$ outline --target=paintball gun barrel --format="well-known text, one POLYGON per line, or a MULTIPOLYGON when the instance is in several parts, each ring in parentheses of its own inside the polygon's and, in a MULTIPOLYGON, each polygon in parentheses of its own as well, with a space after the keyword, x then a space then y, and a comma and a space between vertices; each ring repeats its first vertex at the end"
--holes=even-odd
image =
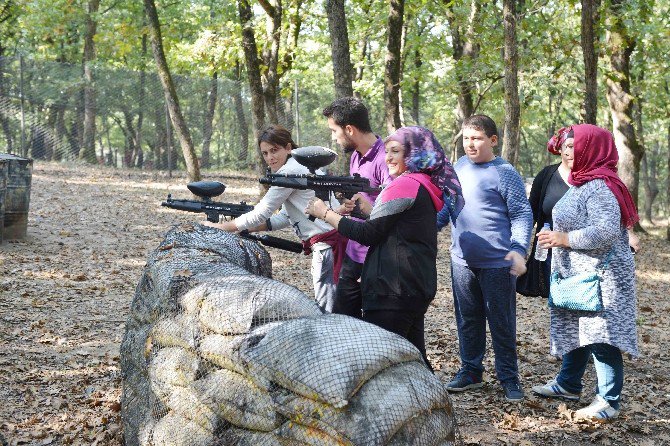
MULTIPOLYGON (((173 199, 169 193, 166 201, 161 203, 162 206, 182 211, 198 213, 205 213, 208 221, 215 223, 220 222, 220 216, 235 218, 240 216, 254 209, 253 206, 246 204, 244 201, 239 203, 230 203, 214 202, 211 198, 222 194, 225 190, 225 185, 219 182, 209 181, 202 181, 190 183, 186 186, 193 194, 201 198, 203 201, 173 199)), ((243 231, 238 234, 245 238, 259 242, 263 245, 301 254, 303 250, 302 245, 299 243, 268 235, 258 234, 252 234, 247 231, 243 231)))
MULTIPOLYGON (((327 203, 329 202, 331 193, 350 199, 355 194, 360 192, 377 193, 381 189, 371 187, 368 179, 356 174, 352 176, 342 176, 320 175, 316 174, 316 170, 330 164, 337 156, 336 152, 324 147, 310 146, 293 149, 291 154, 297 162, 308 168, 310 174, 280 174, 272 173, 268 170, 265 177, 259 179, 260 183, 265 185, 283 187, 301 190, 309 189, 315 192, 316 197, 327 203)), ((355 217, 366 218, 357 207, 350 214, 355 217)), ((309 218, 314 221, 314 216, 309 218)))

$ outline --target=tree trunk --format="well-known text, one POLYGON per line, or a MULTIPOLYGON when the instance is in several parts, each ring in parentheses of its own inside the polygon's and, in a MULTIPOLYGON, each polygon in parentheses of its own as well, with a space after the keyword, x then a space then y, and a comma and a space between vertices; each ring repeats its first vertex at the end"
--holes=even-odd
POLYGON ((597 76, 598 52, 595 47, 596 35, 596 24, 598 20, 598 9, 600 4, 600 0, 582 0, 581 23, 581 44, 585 68, 584 99, 584 122, 595 125, 597 124, 597 76))
POLYGON ((275 0, 272 5, 268 0, 260 0, 259 2, 267 14, 267 39, 268 43, 263 52, 263 61, 266 69, 261 78, 263 87, 263 95, 265 103, 265 112, 270 123, 280 123, 278 108, 278 89, 279 77, 278 72, 279 52, 281 37, 281 29, 282 9, 281 0, 275 0))
MULTIPOLYGON (((252 112, 254 131, 254 139, 256 140, 265 127, 264 105, 264 99, 260 71, 260 64, 258 59, 257 50, 253 25, 253 13, 250 5, 249 0, 238 0, 238 9, 240 21, 242 28, 242 43, 245 56, 246 68, 250 90, 252 106, 252 112)), ((267 166, 258 148, 258 158, 257 171, 260 175, 264 175, 267 166)))
POLYGON ((180 141, 183 153, 187 171, 190 181, 199 181, 201 178, 200 170, 197 157, 188 127, 182 114, 178 99, 164 53, 159 21, 154 0, 144 0, 145 11, 148 19, 150 35, 154 57, 157 65, 158 73, 165 95, 172 124, 180 141))
POLYGON ((94 79, 91 65, 95 58, 95 53, 94 38, 97 28, 97 22, 94 16, 98 13, 100 0, 89 0, 88 5, 88 12, 86 16, 86 29, 84 41, 83 67, 85 87, 84 88, 84 117, 83 140, 78 157, 89 162, 96 162, 95 143, 96 100, 95 88, 93 84, 94 79))
POLYGON ((415 75, 412 85, 411 93, 412 101, 412 105, 410 113, 415 125, 420 126, 420 76, 417 74, 423 64, 420 49, 416 48, 413 55, 414 63, 414 67, 417 72, 415 75))
POLYGON ((326 0, 326 10, 328 18, 328 23, 331 40, 331 49, 333 68, 335 96, 337 98, 353 96, 352 75, 352 67, 351 63, 347 23, 344 7, 344 0, 326 0))
POLYGON ((516 0, 503 0, 504 49, 504 98, 505 118, 503 140, 502 157, 512 164, 516 166, 518 157, 519 145, 519 133, 520 109, 518 91, 518 60, 516 30, 516 0))
POLYGON ((612 118, 614 139, 619 153, 619 175, 629 189, 635 203, 637 205, 638 197, 640 161, 644 153, 644 149, 638 142, 634 126, 633 108, 634 98, 631 93, 630 78, 630 57, 635 45, 635 40, 629 36, 625 26, 622 8, 625 0, 611 0, 608 22, 607 42, 610 52, 611 74, 607 78, 607 97, 612 118))
MULTIPOLYGON (((564 95, 564 91, 562 88, 556 89, 550 86, 549 92, 550 94, 548 102, 548 112, 550 120, 547 130, 547 139, 549 139, 556 133, 557 121, 560 115, 562 107, 562 102, 564 95)), ((544 151, 546 159, 545 164, 551 164, 553 155, 550 152, 544 151)))
POLYGON ((155 137, 154 138, 155 142, 152 148, 153 156, 155 163, 155 168, 160 169, 167 169, 167 153, 168 149, 167 136, 165 109, 162 105, 156 104, 156 107, 154 111, 155 133, 155 137))
POLYGON ((385 122, 388 135, 392 133, 397 129, 401 127, 399 94, 400 88, 401 49, 404 9, 404 0, 390 0, 387 36, 387 49, 385 61, 384 82, 384 96, 385 122))
MULTIPOLYGON (((656 184, 656 178, 651 178, 650 173, 650 164, 654 164, 649 162, 649 153, 646 149, 641 161, 641 167, 640 171, 642 178, 641 178, 644 191, 645 199, 643 217, 648 223, 653 223, 652 214, 652 208, 653 202, 659 192, 659 190, 656 184)), ((642 116, 643 114, 643 103, 641 98, 640 98, 635 109, 635 115, 636 131, 639 136, 639 144, 643 147, 645 147, 642 116)))
MULTIPOLYGON (((670 242, 670 123, 667 129, 667 161, 666 172, 668 173, 666 177, 666 212, 667 222, 666 239, 670 242)), ((666 80, 666 93, 668 89, 666 80)))
MULTIPOLYGON (((59 110, 56 121, 56 139, 59 143, 63 141, 63 137, 67 142, 68 147, 71 143, 69 139, 68 133, 65 122, 65 107, 61 105, 58 105, 59 110)), ((62 160, 63 150, 56 149, 53 151, 51 161, 58 161, 62 160)))
MULTIPOLYGON (((2 127, 3 132, 5 136, 7 152, 9 153, 13 153, 13 136, 9 122, 9 119, 4 116, 4 114, 0 114, 0 124, 2 127)), ((2 42, 0 42, 0 97, 6 97, 4 73, 5 71, 4 47, 2 46, 2 42)))
POLYGON ((455 75, 459 86, 458 101, 454 126, 455 136, 452 141, 456 154, 451 158, 459 158, 465 155, 462 139, 460 135, 463 120, 474 113, 473 93, 475 86, 470 76, 469 66, 478 58, 479 48, 475 41, 475 23, 479 21, 481 7, 480 0, 471 0, 469 17, 464 37, 453 9, 455 5, 454 1, 445 0, 449 8, 447 12, 447 18, 449 25, 452 39, 453 58, 456 65, 455 75))
POLYGON ((210 85, 210 90, 207 94, 206 109, 203 125, 203 142, 201 154, 201 168, 210 168, 210 146, 213 128, 212 127, 218 95, 218 77, 217 72, 214 72, 210 85))
POLYGON ((144 158, 144 153, 142 147, 142 134, 144 110, 146 76, 146 68, 145 64, 147 49, 147 38, 146 34, 142 34, 142 68, 140 72, 139 94, 137 112, 138 115, 135 138, 135 142, 137 154, 136 158, 137 160, 136 167, 143 168, 144 158))
POLYGON ((244 112, 244 106, 242 96, 241 78, 242 74, 241 68, 238 61, 236 63, 236 67, 235 71, 236 75, 236 79, 234 83, 233 98, 233 102, 237 121, 237 125, 239 129, 239 145, 238 160, 246 163, 248 156, 248 149, 249 145, 248 136, 249 131, 247 121, 244 112))
POLYGON ((123 112, 125 124, 125 128, 119 120, 118 124, 126 139, 126 153, 124 153, 125 167, 134 167, 136 164, 137 151, 136 144, 136 130, 133 121, 133 115, 130 109, 124 107, 123 112))

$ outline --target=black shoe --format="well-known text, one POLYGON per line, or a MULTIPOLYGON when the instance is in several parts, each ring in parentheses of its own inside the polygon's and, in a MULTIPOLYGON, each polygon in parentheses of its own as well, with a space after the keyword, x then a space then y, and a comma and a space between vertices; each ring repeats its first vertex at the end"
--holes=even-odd
POLYGON ((461 369, 451 381, 447 385, 447 390, 453 392, 461 392, 469 389, 473 389, 482 387, 483 383, 481 378, 471 373, 461 369))
POLYGON ((503 391, 504 389, 505 399, 510 402, 521 402, 524 398, 524 393, 522 388, 519 382, 515 381, 511 381, 502 383, 503 391))

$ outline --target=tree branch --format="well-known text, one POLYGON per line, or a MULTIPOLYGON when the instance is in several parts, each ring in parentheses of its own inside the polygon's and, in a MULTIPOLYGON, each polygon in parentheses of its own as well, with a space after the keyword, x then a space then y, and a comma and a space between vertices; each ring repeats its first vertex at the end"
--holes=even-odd
POLYGON ((261 6, 270 17, 274 18, 274 17, 276 13, 275 7, 267 0, 258 0, 261 6))
POLYGON ((473 113, 476 113, 481 102, 486 93, 500 80, 504 78, 504 76, 503 75, 499 75, 492 79, 490 85, 480 93, 479 92, 477 100, 473 108, 473 113))

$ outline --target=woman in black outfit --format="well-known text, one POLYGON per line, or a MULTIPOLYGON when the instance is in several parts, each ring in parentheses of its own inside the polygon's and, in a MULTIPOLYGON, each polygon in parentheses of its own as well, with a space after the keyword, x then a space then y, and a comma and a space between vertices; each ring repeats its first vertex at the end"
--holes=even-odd
POLYGON ((526 296, 537 296, 548 297, 551 262, 551 249, 548 250, 546 261, 539 261, 534 258, 537 245, 537 234, 547 222, 552 227, 552 209, 569 188, 568 182, 568 176, 570 172, 563 149, 563 145, 566 140, 574 137, 568 129, 564 127, 548 142, 547 149, 550 153, 561 156, 561 162, 547 166, 538 173, 533 182, 529 197, 536 229, 531 251, 526 264, 528 271, 517 279, 517 292, 526 296))
MULTIPOLYGON (((437 283, 436 259, 437 251, 437 232, 436 215, 446 199, 448 206, 456 205, 462 195, 456 174, 432 132, 420 127, 403 127, 385 140, 386 163, 392 180, 381 193, 372 208, 368 220, 360 222, 344 218, 327 208, 321 200, 313 200, 305 212, 324 220, 344 236, 370 247, 363 266, 361 280, 363 319, 406 338, 418 348, 429 366, 425 351, 424 328, 424 315, 436 293, 437 283)), ((363 212, 370 209, 370 203, 359 203, 363 212)))

